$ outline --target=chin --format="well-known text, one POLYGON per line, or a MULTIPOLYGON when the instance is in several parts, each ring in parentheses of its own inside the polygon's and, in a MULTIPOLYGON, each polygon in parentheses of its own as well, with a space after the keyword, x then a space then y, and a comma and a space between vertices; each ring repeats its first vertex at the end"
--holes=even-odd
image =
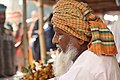
POLYGON ((54 67, 53 65, 54 68, 54 72, 55 76, 60 76, 67 72, 73 63, 72 59, 73 60, 74 59, 78 52, 76 48, 71 45, 70 45, 65 53, 63 50, 59 51, 61 52, 57 54, 56 59, 54 63, 54 67))

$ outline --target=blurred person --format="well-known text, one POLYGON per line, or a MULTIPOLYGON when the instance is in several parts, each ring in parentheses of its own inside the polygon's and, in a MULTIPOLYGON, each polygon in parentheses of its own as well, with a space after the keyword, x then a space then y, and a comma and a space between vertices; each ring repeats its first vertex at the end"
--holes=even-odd
POLYGON ((28 31, 28 37, 29 47, 28 45, 29 53, 29 61, 31 66, 33 66, 33 61, 34 63, 33 57, 34 49, 33 48, 34 38, 32 38, 32 34, 33 30, 36 20, 38 20, 38 14, 36 10, 33 10, 31 13, 31 18, 27 19, 27 23, 28 31))
POLYGON ((22 22, 21 18, 22 20, 22 16, 21 12, 15 12, 12 14, 15 14, 13 20, 14 20, 12 24, 13 28, 13 34, 15 38, 15 45, 14 45, 16 49, 16 60, 17 70, 19 71, 22 67, 24 64, 24 56, 22 43, 23 39, 22 41, 23 37, 23 29, 22 22))
POLYGON ((113 23, 112 28, 111 26, 111 30, 113 33, 114 37, 117 48, 119 54, 116 55, 118 61, 120 64, 120 30, 119 32, 120 28, 120 16, 119 16, 117 21, 113 23))
POLYGON ((11 21, 13 29, 13 36, 15 37, 17 33, 17 31, 19 27, 19 26, 22 22, 22 15, 21 11, 17 11, 12 13, 11 21))
POLYGON ((29 19, 27 19, 28 27, 28 37, 31 38, 33 29, 35 24, 36 20, 38 20, 38 15, 37 11, 33 10, 31 13, 31 18, 29 19))
POLYGON ((44 28, 45 35, 46 43, 46 50, 48 51, 52 50, 56 50, 56 45, 52 43, 52 39, 55 33, 53 29, 53 26, 51 22, 51 19, 53 15, 54 14, 50 13, 47 19, 46 20, 46 21, 43 28, 44 28))
MULTIPOLYGON (((54 35, 53 25, 51 23, 51 19, 53 15, 51 12, 50 14, 46 19, 43 27, 45 35, 45 38, 46 42, 45 40, 46 44, 46 51, 50 52, 48 51, 52 50, 56 50, 56 48, 55 44, 52 43, 52 39, 54 35)), ((34 50, 34 59, 39 60, 40 60, 40 54, 41 52, 40 51, 39 38, 38 32, 39 20, 37 20, 34 27, 32 37, 36 38, 35 39, 33 46, 34 50)), ((47 56, 49 60, 49 58, 51 57, 47 56)))
POLYGON ((54 72, 58 80, 120 80, 120 69, 118 65, 118 63, 115 56, 117 54, 117 50, 114 42, 114 38, 112 34, 112 33, 98 16, 94 15, 93 11, 87 4, 82 2, 78 2, 75 0, 59 0, 54 7, 53 10, 52 24, 53 24, 55 32, 55 34, 53 38, 53 43, 55 43, 57 45, 59 53, 54 64, 54 72))
POLYGON ((15 50, 14 43, 14 39, 10 30, 11 29, 7 29, 4 25, 6 17, 5 13, 6 11, 6 6, 2 4, 0 4, 0 78, 3 77, 13 76, 16 72, 15 61, 14 63, 15 59, 15 50))
POLYGON ((34 20, 32 21, 36 21, 38 19, 38 15, 37 11, 33 10, 31 13, 31 18, 34 20))
POLYGON ((17 32, 16 30, 15 40, 16 54, 16 60, 17 70, 20 70, 24 64, 24 58, 23 49, 22 42, 23 32, 22 27, 22 23, 19 23, 18 28, 17 32))

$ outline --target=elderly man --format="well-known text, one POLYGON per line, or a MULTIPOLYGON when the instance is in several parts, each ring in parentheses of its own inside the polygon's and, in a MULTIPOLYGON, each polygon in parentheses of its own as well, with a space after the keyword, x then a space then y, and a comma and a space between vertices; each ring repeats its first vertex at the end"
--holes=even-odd
MULTIPOLYGON (((11 34, 10 30, 5 27, 4 25, 6 17, 5 13, 6 11, 6 6, 2 4, 0 4, 0 78, 3 77, 7 77, 12 76, 16 73, 15 62, 14 63, 15 59, 15 49, 13 45, 14 45, 14 39, 12 35, 11 34)), ((4 80, 2 79, 0 79, 0 80, 4 80)))
POLYGON ((100 18, 94 15, 92 10, 86 3, 80 2, 80 3, 74 0, 59 0, 55 6, 54 5, 53 13, 52 22, 54 26, 55 34, 53 39, 53 43, 56 43, 58 47, 58 51, 60 52, 57 57, 55 63, 54 68, 54 72, 57 77, 60 77, 57 79, 62 80, 120 80, 120 71, 117 60, 116 61, 115 55, 117 54, 117 50, 115 45, 112 33, 109 30, 106 25, 102 22, 100 18))

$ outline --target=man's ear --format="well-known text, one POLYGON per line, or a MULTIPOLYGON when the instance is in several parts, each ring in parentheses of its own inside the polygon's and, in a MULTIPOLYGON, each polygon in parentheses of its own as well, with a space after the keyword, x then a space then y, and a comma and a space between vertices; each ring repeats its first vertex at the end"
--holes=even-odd
POLYGON ((78 43, 79 45, 83 45, 84 43, 84 41, 80 39, 79 39, 78 43))
POLYGON ((84 44, 84 41, 75 37, 72 37, 71 41, 72 39, 74 43, 74 46, 80 46, 84 44))

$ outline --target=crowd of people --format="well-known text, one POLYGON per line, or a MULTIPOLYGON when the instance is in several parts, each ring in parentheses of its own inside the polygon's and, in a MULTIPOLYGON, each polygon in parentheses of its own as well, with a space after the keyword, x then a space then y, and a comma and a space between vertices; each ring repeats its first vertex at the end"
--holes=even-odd
MULTIPOLYGON (((52 43, 52 39, 54 35, 53 25, 51 23, 52 13, 51 13, 46 20, 43 27, 45 34, 45 38, 46 42, 45 40, 46 44, 46 51, 48 51, 49 52, 52 48, 52 50, 56 50, 56 48, 55 44, 52 43)), ((35 40, 33 44, 32 48, 33 46, 32 50, 33 48, 33 52, 35 54, 33 54, 35 59, 38 60, 40 60, 40 51, 39 38, 38 30, 39 24, 39 20, 36 20, 35 24, 33 29, 32 38, 36 38, 33 40, 35 40)))
MULTIPOLYGON (((13 66, 15 70, 13 75, 15 74, 15 72, 20 70, 24 65, 24 60, 23 45, 22 46, 23 42, 23 30, 22 17, 22 13, 18 11, 19 12, 15 12, 11 14, 12 16, 8 18, 13 18, 11 19, 7 19, 5 14, 6 7, 6 5, 4 9, 3 5, 4 6, 3 4, 0 4, 0 12, 1 16, 0 17, 1 21, 0 26, 1 27, 0 30, 1 31, 0 34, 1 36, 4 32, 3 31, 4 28, 8 30, 4 30, 6 31, 10 31, 13 38, 13 45, 10 47, 13 47, 15 50, 14 54, 11 56, 14 56, 14 58, 12 58, 12 60, 14 64, 14 66, 12 65, 13 66)), ((28 47, 29 53, 27 54, 31 54, 32 52, 32 55, 30 56, 28 55, 29 58, 32 57, 33 60, 32 63, 35 61, 39 61, 41 60, 41 56, 39 55, 41 55, 39 39, 39 32, 38 34, 39 28, 39 23, 37 10, 36 12, 35 10, 31 12, 31 17, 27 22, 28 38, 28 43, 29 43, 28 47)), ((46 47, 46 51, 49 53, 51 51, 57 50, 56 49, 56 45, 52 43, 52 39, 54 35, 53 25, 51 23, 52 13, 47 13, 50 15, 45 19, 43 28, 44 28, 46 47)), ((1 65, 5 64, 3 59, 5 58, 0 58, 2 62, 0 62, 1 65)), ((1 78, 3 74, 3 77, 7 76, 7 74, 1 73, 1 70, 0 71, 1 76, 0 74, 1 78)), ((51 57, 50 54, 48 54, 47 55, 47 59, 48 61, 51 57)), ((3 55, 1 55, 5 53, 0 53, 1 56, 0 57, 3 57, 3 55)), ((0 47, 0 49, 4 49, 2 48, 0 47)), ((8 58, 7 56, 5 59, 8 58)), ((5 66, 7 67, 10 65, 5 66)), ((7 46, 6 49, 8 49, 7 46)), ((8 51, 10 50, 5 50, 8 51)), ((0 68, 1 69, 2 69, 4 68, 0 68)), ((11 61, 10 59, 9 61, 11 61)))
MULTIPOLYGON (((39 42, 39 32, 38 34, 39 28, 39 24, 38 15, 36 11, 33 11, 31 14, 31 19, 27 22, 28 26, 28 40, 29 44, 28 49, 29 47, 29 52, 33 53, 32 54, 33 60, 36 61, 40 61, 41 59, 40 43, 39 42)), ((43 25, 45 35, 46 49, 47 52, 50 52, 50 50, 54 50, 52 51, 56 50, 56 48, 55 44, 52 43, 52 39, 54 35, 54 32, 53 27, 50 21, 52 17, 52 13, 50 14, 49 15, 44 22, 44 27, 43 25)), ((16 41, 16 46, 17 60, 19 67, 23 66, 24 63, 22 62, 24 62, 23 59, 24 54, 23 53, 22 39, 23 33, 22 29, 22 25, 21 21, 18 25, 18 29, 17 29, 15 37, 16 41)), ((48 59, 46 60, 49 60, 51 58, 49 53, 47 56, 48 59)))

